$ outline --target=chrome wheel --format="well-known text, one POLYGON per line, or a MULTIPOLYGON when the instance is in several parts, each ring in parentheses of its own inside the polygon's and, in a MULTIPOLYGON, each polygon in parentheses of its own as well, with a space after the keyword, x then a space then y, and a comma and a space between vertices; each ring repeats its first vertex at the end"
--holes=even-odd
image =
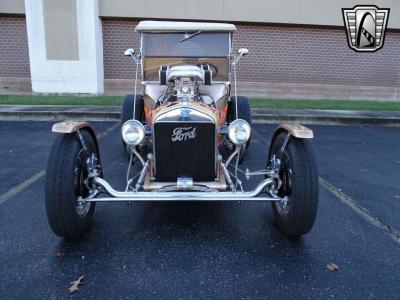
POLYGON ((90 209, 91 203, 89 202, 81 203, 83 202, 78 201, 79 199, 80 201, 81 197, 78 197, 77 201, 76 211, 79 216, 81 217, 85 217, 89 211, 90 209))
POLYGON ((288 197, 288 201, 284 202, 277 202, 276 207, 278 212, 282 217, 286 217, 289 213, 291 205, 292 178, 293 173, 291 168, 290 159, 286 151, 283 154, 281 161, 281 167, 279 173, 279 177, 283 183, 278 191, 278 196, 282 198, 284 197, 288 197))
POLYGON ((90 193, 86 183, 88 176, 86 166, 84 150, 82 149, 78 152, 77 163, 75 170, 76 177, 75 182, 75 186, 76 204, 75 208, 77 213, 79 217, 85 217, 88 213, 91 207, 92 203, 88 202, 84 203, 78 200, 88 197, 90 193))

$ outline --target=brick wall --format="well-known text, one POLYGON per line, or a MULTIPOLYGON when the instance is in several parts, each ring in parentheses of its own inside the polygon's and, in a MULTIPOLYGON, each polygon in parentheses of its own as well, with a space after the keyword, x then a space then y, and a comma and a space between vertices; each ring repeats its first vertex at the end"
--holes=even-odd
POLYGON ((242 79, 250 81, 260 81, 350 85, 368 86, 372 85, 385 86, 400 86, 400 32, 387 32, 384 47, 376 53, 362 53, 356 52, 348 47, 345 31, 341 28, 304 27, 289 25, 280 26, 262 25, 238 25, 239 30, 234 43, 236 47, 247 46, 250 51, 250 55, 241 61, 239 74, 242 79))
POLYGON ((139 35, 135 31, 135 26, 137 25, 137 21, 121 19, 102 19, 103 48, 104 66, 104 75, 105 79, 130 79, 134 76, 133 72, 134 72, 131 59, 124 56, 123 54, 126 49, 131 48, 139 49, 140 44, 139 35))
MULTIPOLYGON (((400 86, 400 31, 390 31, 386 33, 385 45, 380 51, 373 53, 357 53, 348 47, 346 34, 342 28, 329 28, 289 25, 257 25, 239 24, 234 42, 235 48, 246 47, 250 50, 250 55, 242 59, 238 67, 238 78, 243 81, 257 81, 348 85, 371 86, 400 86)), ((138 35, 133 31, 138 21, 123 19, 103 19, 104 69, 106 79, 130 79, 133 75, 132 63, 122 54, 125 49, 131 47, 138 48, 139 44, 138 35)))
POLYGON ((30 77, 29 54, 27 36, 25 17, 7 16, 0 16, 0 77, 30 77))

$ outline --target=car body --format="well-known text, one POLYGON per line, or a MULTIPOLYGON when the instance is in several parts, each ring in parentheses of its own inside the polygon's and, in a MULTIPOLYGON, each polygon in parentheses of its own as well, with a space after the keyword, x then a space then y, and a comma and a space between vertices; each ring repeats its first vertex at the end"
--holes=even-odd
POLYGON ((251 111, 249 101, 246 97, 236 95, 236 67, 241 58, 250 52, 244 48, 232 52, 233 33, 237 30, 233 24, 184 22, 141 21, 136 28, 140 35, 141 45, 139 50, 127 49, 124 54, 132 59, 135 67, 135 92, 124 98, 121 115, 121 135, 128 158, 125 190, 117 191, 103 178, 99 152, 93 128, 86 122, 68 122, 58 123, 53 126, 53 131, 60 133, 53 147, 48 165, 48 178, 46 182, 46 202, 49 221, 54 233, 66 237, 79 237, 85 232, 92 216, 95 202, 136 201, 271 201, 279 229, 288 236, 297 236, 307 233, 314 223, 318 200, 317 170, 309 139, 313 137, 312 131, 304 126, 285 124, 279 125, 273 134, 265 165, 255 172, 244 171, 246 179, 256 176, 264 176, 254 190, 244 191, 239 166, 243 161, 251 140, 251 111), (68 169, 75 170, 69 173, 74 179, 65 184, 56 179, 68 169), (69 165, 59 166, 62 152, 72 156, 69 165), (69 187, 74 193, 64 197, 58 191, 69 187), (67 212, 56 208, 68 202, 67 212), (69 220, 63 223, 56 220, 57 216, 69 220), (137 174, 131 174, 136 167, 137 174))

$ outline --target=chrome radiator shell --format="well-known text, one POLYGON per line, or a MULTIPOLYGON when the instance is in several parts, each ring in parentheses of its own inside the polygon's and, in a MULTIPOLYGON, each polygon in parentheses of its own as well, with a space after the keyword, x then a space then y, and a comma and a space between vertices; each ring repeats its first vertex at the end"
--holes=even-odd
POLYGON ((217 129, 216 117, 211 109, 193 104, 187 104, 175 103, 166 108, 158 113, 154 119, 153 125, 153 138, 154 172, 155 180, 165 182, 176 181, 177 177, 187 177, 191 178, 195 181, 211 181, 215 179, 216 175, 216 147, 217 141, 216 137, 217 129))

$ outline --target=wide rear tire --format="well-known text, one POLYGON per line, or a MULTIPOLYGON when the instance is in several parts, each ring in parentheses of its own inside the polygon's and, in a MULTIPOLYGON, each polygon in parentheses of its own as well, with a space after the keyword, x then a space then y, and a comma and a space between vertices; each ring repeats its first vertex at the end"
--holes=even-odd
POLYGON ((121 115, 121 126, 127 121, 133 119, 133 118, 139 121, 143 122, 144 120, 144 103, 143 96, 140 95, 136 95, 136 99, 135 118, 133 115, 135 99, 135 95, 126 95, 123 100, 121 115))
MULTIPOLYGON (((143 123, 145 122, 144 105, 144 100, 142 95, 136 95, 136 100, 135 117, 133 118, 134 107, 135 99, 135 95, 126 95, 123 101, 121 115, 121 127, 126 121, 134 119, 139 121, 143 123)), ((128 159, 130 159, 131 153, 126 143, 122 139, 122 143, 128 159)), ((135 148, 140 152, 143 152, 146 148, 144 144, 135 148)), ((136 157, 134 157, 134 161, 136 161, 136 157)))
MULTIPOLYGON (((243 119, 248 122, 251 127, 252 124, 252 115, 249 100, 247 97, 241 96, 237 96, 237 103, 238 117, 239 119, 243 119)), ((233 95, 233 97, 231 97, 231 101, 228 102, 228 107, 227 120, 228 124, 229 124, 236 119, 236 99, 233 95)), ((246 144, 246 149, 250 146, 251 136, 249 140, 246 144)))
MULTIPOLYGON (((79 196, 84 198, 88 196, 89 192, 84 183, 85 176, 87 176, 85 165, 86 157, 81 144, 76 134, 61 134, 57 136, 50 151, 50 155, 47 166, 45 189, 45 202, 48 221, 51 228, 56 235, 70 239, 75 239, 80 237, 88 230, 95 208, 95 203, 79 204, 77 200, 79 196)), ((89 132, 85 130, 81 130, 82 136, 89 151, 99 157, 95 141, 89 132)))
MULTIPOLYGON (((250 106, 248 98, 243 96, 237 96, 237 109, 238 113, 237 115, 239 119, 243 119, 248 122, 251 127, 252 123, 252 119, 250 106)), ((228 103, 227 118, 226 120, 228 125, 236 119, 236 99, 233 95, 228 103)), ((219 150, 221 154, 225 160, 232 154, 236 146, 234 145, 227 139, 222 144, 219 150)), ((250 138, 244 147, 243 145, 242 148, 239 159, 239 163, 240 165, 243 161, 246 153, 251 141, 251 135, 250 138)))
MULTIPOLYGON (((272 202, 272 207, 275 221, 282 233, 288 237, 293 238, 298 237, 307 233, 311 230, 315 221, 317 213, 319 195, 318 172, 314 154, 310 144, 308 140, 291 137, 281 157, 281 166, 280 177, 282 181, 282 185, 278 193, 280 197, 288 196, 289 200, 285 205, 284 203, 272 202)), ((279 151, 286 137, 286 133, 284 132, 277 136, 272 149, 272 153, 279 157, 279 151)))

